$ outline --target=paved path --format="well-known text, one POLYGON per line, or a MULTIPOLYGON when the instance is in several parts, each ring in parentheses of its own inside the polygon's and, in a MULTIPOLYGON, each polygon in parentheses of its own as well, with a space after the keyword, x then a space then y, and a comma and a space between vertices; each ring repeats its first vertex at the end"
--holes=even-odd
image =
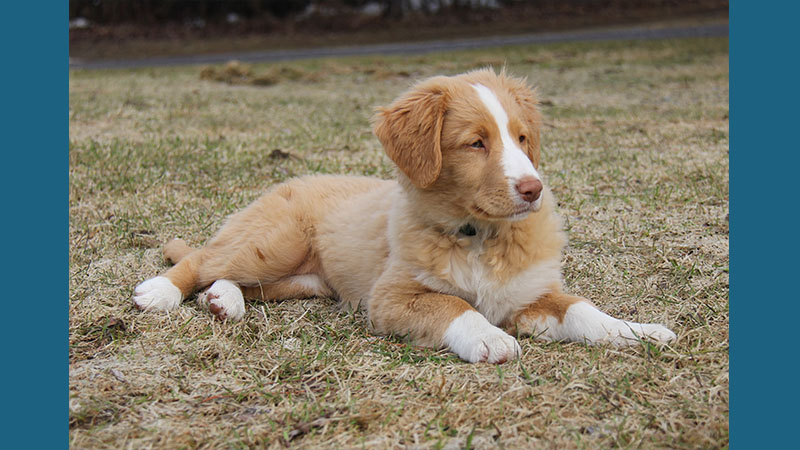
POLYGON ((162 57, 133 60, 82 61, 70 58, 69 67, 85 69, 132 68, 226 63, 231 60, 254 63, 259 62, 272 62, 302 59, 382 54, 421 54, 440 51, 448 51, 529 44, 541 44, 561 42, 654 39, 723 36, 728 36, 728 24, 702 25, 656 28, 641 26, 613 29, 570 31, 464 39, 380 44, 284 50, 237 52, 188 56, 162 57))

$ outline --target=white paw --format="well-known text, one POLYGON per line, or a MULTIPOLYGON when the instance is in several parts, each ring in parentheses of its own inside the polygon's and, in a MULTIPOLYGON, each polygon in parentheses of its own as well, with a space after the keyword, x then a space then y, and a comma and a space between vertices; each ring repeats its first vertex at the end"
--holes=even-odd
POLYGON ((660 324, 644 324, 629 322, 614 318, 597 309, 587 302, 577 302, 569 307, 562 322, 558 322, 554 319, 542 324, 545 328, 545 338, 555 340, 565 340, 583 342, 590 344, 609 344, 619 347, 634 345, 638 344, 641 340, 651 340, 661 344, 674 340, 677 335, 660 324))
POLYGON ((521 348, 515 338, 488 322, 486 318, 476 311, 467 311, 452 321, 445 333, 443 340, 448 347, 462 359, 471 363, 482 362, 501 363, 518 358, 521 354, 521 348))
POLYGON ((640 338, 648 339, 656 342, 660 344, 665 344, 676 339, 677 338, 676 334, 667 328, 659 324, 640 324, 641 330, 640 338))
POLYGON ((163 311, 172 310, 178 307, 182 299, 182 295, 179 289, 167 277, 159 276, 154 278, 144 281, 135 288, 133 301, 138 308, 144 310, 156 310, 163 311))
POLYGON ((665 344, 677 338, 674 332, 659 324, 641 324, 619 320, 614 324, 607 327, 607 336, 603 339, 599 339, 598 342, 608 342, 619 347, 634 345, 638 344, 642 340, 654 341, 659 344, 665 344))
POLYGON ((235 283, 223 279, 215 282, 204 292, 198 296, 198 303, 208 308, 210 312, 216 316, 219 320, 226 320, 238 321, 244 316, 245 310, 245 305, 243 295, 241 290, 235 283))

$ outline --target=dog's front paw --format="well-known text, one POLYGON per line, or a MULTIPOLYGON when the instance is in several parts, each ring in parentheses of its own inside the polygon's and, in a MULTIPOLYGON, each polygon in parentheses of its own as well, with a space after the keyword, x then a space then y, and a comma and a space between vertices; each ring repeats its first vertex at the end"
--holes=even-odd
POLYGON ((516 339, 490 323, 479 313, 475 311, 467 311, 452 321, 444 336, 444 343, 462 359, 471 363, 484 362, 500 364, 518 358, 521 354, 521 348, 516 339))
POLYGON ((641 329, 641 333, 640 337, 644 339, 648 339, 660 344, 665 344, 675 340, 677 338, 676 334, 664 326, 659 324, 640 324, 641 329))
POLYGON ((664 344, 677 338, 674 332, 659 324, 644 324, 617 319, 606 314, 587 302, 578 302, 569 306, 562 322, 553 321, 540 323, 545 330, 543 339, 554 340, 565 340, 583 342, 590 344, 609 344, 619 347, 635 345, 644 340, 649 340, 660 344, 664 344))
POLYGON ((134 304, 140 309, 145 310, 156 310, 165 311, 177 308, 182 299, 182 295, 179 289, 167 277, 159 276, 145 281, 138 285, 135 289, 133 299, 134 304))
POLYGON ((659 344, 666 344, 676 339, 676 334, 667 328, 659 324, 643 324, 619 320, 613 325, 608 327, 608 333, 606 337, 598 341, 601 342, 608 342, 616 346, 621 347, 635 345, 643 340, 653 342, 659 344))
POLYGON ((219 320, 229 320, 238 321, 244 316, 245 310, 245 305, 243 295, 241 289, 233 282, 226 280, 218 280, 204 292, 198 296, 198 303, 208 308, 211 313, 219 320))

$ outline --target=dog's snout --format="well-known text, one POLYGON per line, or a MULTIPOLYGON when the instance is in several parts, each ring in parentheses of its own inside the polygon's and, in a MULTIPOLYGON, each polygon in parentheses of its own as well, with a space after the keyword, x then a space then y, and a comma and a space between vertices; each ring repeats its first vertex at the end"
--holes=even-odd
POLYGON ((526 202, 533 202, 537 200, 541 194, 543 187, 542 183, 539 179, 531 177, 525 177, 516 184, 516 190, 526 202))

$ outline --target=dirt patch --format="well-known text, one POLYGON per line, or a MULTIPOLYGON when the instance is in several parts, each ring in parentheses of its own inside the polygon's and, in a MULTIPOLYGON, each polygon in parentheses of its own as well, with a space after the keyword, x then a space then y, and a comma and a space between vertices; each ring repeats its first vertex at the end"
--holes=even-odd
MULTIPOLYGON (((219 82, 232 85, 270 86, 281 83, 291 82, 318 83, 333 75, 352 74, 358 74, 372 79, 383 80, 390 78, 407 78, 411 76, 411 72, 404 70, 393 70, 376 66, 372 67, 345 66, 334 63, 328 63, 317 69, 307 70, 289 65, 269 65, 265 69, 262 65, 260 70, 255 69, 253 65, 234 60, 220 66, 205 66, 200 69, 199 77, 201 80, 219 82)), ((276 158, 283 157, 279 154, 272 153, 271 157, 276 158)), ((475 67, 486 67, 486 64, 476 64, 475 67)))

